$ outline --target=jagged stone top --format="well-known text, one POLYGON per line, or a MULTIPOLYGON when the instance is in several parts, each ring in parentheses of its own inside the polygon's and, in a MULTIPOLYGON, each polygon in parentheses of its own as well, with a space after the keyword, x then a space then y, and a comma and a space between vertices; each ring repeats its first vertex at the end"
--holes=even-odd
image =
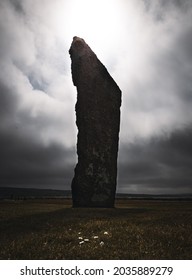
POLYGON ((75 36, 74 35, 73 39, 69 52, 71 56, 71 58, 76 58, 81 57, 85 55, 93 55, 93 54, 95 55, 91 49, 82 38, 75 36))
POLYGON ((82 73, 85 74, 84 79, 85 77, 89 80, 93 77, 99 73, 100 75, 105 76, 105 79, 107 79, 115 85, 119 90, 121 92, 118 86, 114 80, 110 75, 106 68, 97 57, 96 55, 84 40, 85 39, 79 38, 81 37, 74 36, 73 39, 69 52, 72 62, 72 76, 73 82, 75 86, 78 86, 80 75, 82 78, 82 73))
POLYGON ((87 78, 92 71, 92 66, 95 64, 97 64, 96 59, 97 61, 97 58, 93 51, 91 49, 82 38, 75 36, 73 39, 69 52, 72 62, 71 68, 72 72, 72 76, 73 82, 75 86, 78 86, 79 81, 79 77, 80 77, 82 73, 86 73, 87 78), (92 63, 89 62, 90 58, 92 61, 92 63))

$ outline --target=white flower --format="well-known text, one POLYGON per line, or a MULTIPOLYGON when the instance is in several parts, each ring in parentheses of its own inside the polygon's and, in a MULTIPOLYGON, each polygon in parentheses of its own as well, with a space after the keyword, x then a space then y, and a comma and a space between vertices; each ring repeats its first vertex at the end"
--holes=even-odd
POLYGON ((79 243, 81 246, 84 242, 85 241, 80 241, 79 243))
POLYGON ((83 237, 78 237, 79 240, 83 240, 83 237))
POLYGON ((94 239, 98 239, 100 237, 96 236, 93 236, 94 239))
POLYGON ((78 232, 79 236, 81 233, 82 232, 78 232))
POLYGON ((104 244, 104 242, 102 240, 100 243, 100 246, 103 246, 104 244))
POLYGON ((108 235, 109 234, 106 230, 104 233, 104 235, 108 235))
POLYGON ((86 239, 83 240, 86 242, 88 242, 90 240, 86 238, 86 239))

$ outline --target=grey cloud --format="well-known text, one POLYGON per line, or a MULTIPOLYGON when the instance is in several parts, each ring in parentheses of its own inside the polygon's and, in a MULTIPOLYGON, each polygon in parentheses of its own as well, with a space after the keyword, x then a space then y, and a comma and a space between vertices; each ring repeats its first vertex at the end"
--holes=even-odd
MULTIPOLYGON (((38 20, 42 13, 39 12, 38 5, 34 5, 34 10, 30 10, 32 3, 31 1, 18 3, 25 13, 20 14, 20 7, 18 15, 18 9, 17 2, 3 0, 2 4, 0 25, 1 29, 1 68, 2 70, 0 76, 2 83, 10 89, 1 89, 1 96, 11 97, 9 101, 12 111, 6 114, 8 118, 20 123, 20 127, 24 127, 25 133, 34 134, 36 127, 36 138, 42 138, 46 141, 58 142, 73 146, 75 142, 75 129, 71 128, 74 121, 74 114, 72 109, 74 105, 74 98, 71 77, 65 76, 66 67, 63 53, 65 49, 61 51, 62 46, 59 45, 57 38, 53 36, 52 32, 48 33, 48 27, 44 27, 45 23, 38 20), (17 99, 17 106, 14 100, 17 99)), ((48 2, 48 8, 52 2, 48 2)))
MULTIPOLYGON (((141 21, 140 31, 143 36, 144 49, 142 49, 134 55, 139 55, 140 61, 135 57, 134 62, 128 55, 118 64, 116 69, 122 69, 118 76, 120 83, 123 87, 122 128, 121 134, 124 142, 131 141, 135 138, 148 138, 157 135, 161 136, 164 132, 171 133, 175 130, 180 129, 185 125, 190 125, 192 118, 191 108, 192 86, 192 68, 191 25, 192 7, 191 2, 186 1, 188 9, 184 12, 182 8, 173 1, 166 1, 166 4, 161 1, 147 1, 152 10, 142 14, 141 21), (159 10, 166 15, 162 21, 156 23, 153 16, 156 10, 159 10), (130 71, 129 63, 134 63, 130 71), (164 6, 169 4, 169 10, 164 6), (143 16, 147 15, 147 19, 143 16)), ((182 7, 185 6, 183 2, 182 7)))
POLYGON ((0 50, 1 65, 0 82, 0 151, 1 155, 0 162, 0 185, 3 186, 40 186, 44 185, 48 187, 61 188, 69 188, 75 162, 75 152, 74 145, 75 139, 70 140, 76 134, 71 126, 74 117, 68 108, 70 104, 73 105, 73 100, 70 96, 69 82, 65 75, 65 71, 66 67, 61 56, 61 47, 57 40, 49 34, 43 32, 43 26, 35 17, 35 10, 30 15, 29 8, 26 2, 21 1, 1 0, 0 21, 0 50), (47 48, 42 44, 44 40, 51 49, 47 48), (59 55, 55 48, 59 46, 59 55))
POLYGON ((25 11, 23 10, 23 6, 22 3, 23 5, 23 0, 9 0, 6 2, 9 2, 15 10, 15 11, 19 13, 25 11))
POLYGON ((166 17, 170 15, 170 12, 175 11, 175 10, 181 12, 185 13, 190 7, 191 9, 191 1, 189 0, 155 0, 157 1, 149 0, 143 0, 144 5, 147 12, 151 13, 157 21, 161 21, 165 20, 166 17))

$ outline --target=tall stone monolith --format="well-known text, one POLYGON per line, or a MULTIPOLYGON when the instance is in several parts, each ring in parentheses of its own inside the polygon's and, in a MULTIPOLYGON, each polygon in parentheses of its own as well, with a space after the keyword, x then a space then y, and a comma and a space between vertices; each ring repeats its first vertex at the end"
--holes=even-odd
POLYGON ((72 62, 72 76, 73 82, 77 89, 76 118, 76 122, 78 130, 77 148, 78 162, 75 168, 75 172, 71 187, 72 191, 73 207, 114 207, 114 203, 116 190, 117 168, 117 162, 120 120, 121 91, 107 70, 84 40, 78 37, 74 37, 69 51, 72 62))

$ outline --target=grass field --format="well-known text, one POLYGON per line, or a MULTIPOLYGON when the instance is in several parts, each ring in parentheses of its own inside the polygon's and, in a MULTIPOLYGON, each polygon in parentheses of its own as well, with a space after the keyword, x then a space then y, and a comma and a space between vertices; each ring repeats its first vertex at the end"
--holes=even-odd
POLYGON ((192 202, 188 201, 174 201, 116 200, 116 209, 83 209, 71 208, 71 200, 47 199, 44 200, 18 201, 0 201, 0 259, 97 259, 192 259, 192 202))

